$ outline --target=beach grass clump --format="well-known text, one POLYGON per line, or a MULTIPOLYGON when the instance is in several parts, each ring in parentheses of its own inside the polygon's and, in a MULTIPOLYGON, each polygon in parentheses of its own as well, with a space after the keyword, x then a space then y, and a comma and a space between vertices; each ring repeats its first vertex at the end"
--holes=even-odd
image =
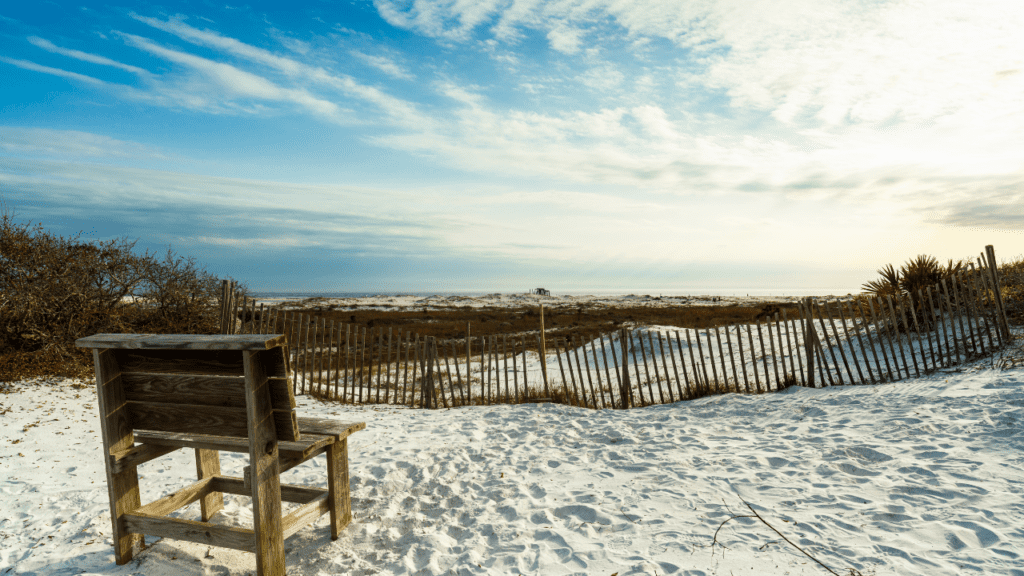
POLYGON ((80 233, 67 238, 53 233, 38 224, 17 221, 13 213, 0 207, 0 381, 13 381, 38 376, 90 377, 93 370, 91 352, 74 347, 75 339, 99 333, 216 333, 219 328, 220 281, 191 259, 178 256, 169 250, 163 255, 135 250, 138 241, 121 238, 96 242, 83 241, 80 233))

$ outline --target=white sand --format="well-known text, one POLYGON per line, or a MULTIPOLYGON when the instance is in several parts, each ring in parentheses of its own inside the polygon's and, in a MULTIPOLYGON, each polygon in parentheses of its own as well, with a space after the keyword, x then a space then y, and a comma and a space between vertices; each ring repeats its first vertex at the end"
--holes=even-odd
MULTIPOLYGON (((356 310, 425 309, 429 311, 457 308, 504 308, 535 307, 542 304, 546 307, 574 307, 578 306, 619 308, 624 307, 671 307, 685 305, 713 306, 746 305, 754 306, 769 303, 796 303, 802 297, 776 296, 658 295, 654 294, 596 295, 560 295, 542 296, 531 294, 505 294, 495 293, 481 296, 441 296, 384 295, 346 298, 329 298, 325 297, 303 298, 268 297, 256 299, 257 304, 280 305, 286 309, 317 306, 356 310)), ((816 300, 848 300, 850 295, 837 296, 818 296, 816 300)))
MULTIPOLYGON (((741 497, 788 537, 838 573, 933 575, 970 573, 1024 576, 1024 368, 1000 370, 988 359, 965 369, 887 385, 791 390, 762 396, 730 395, 626 411, 592 411, 555 405, 496 406, 427 411, 381 406, 336 406, 300 396, 302 414, 366 421, 368 428, 349 439, 354 520, 337 542, 330 541, 325 517, 286 542, 289 574, 349 574, 593 574, 598 575, 823 574, 827 573, 755 519, 741 517, 724 524, 712 548, 713 533, 730 516, 748 514, 741 497)), ((0 400, 0 574, 247 574, 256 567, 252 555, 176 541, 148 539, 152 546, 127 565, 115 567, 93 388, 74 389, 70 380, 16 383, 0 400)), ((193 454, 181 451, 139 466, 144 502, 192 481, 193 454)), ((322 458, 287 473, 285 481, 325 485, 322 458)), ((247 498, 229 496, 218 521, 236 523, 252 520, 247 498)), ((244 458, 224 454, 225 474, 239 474, 244 458)), ((198 511, 189 507, 182 515, 197 519, 198 511)))

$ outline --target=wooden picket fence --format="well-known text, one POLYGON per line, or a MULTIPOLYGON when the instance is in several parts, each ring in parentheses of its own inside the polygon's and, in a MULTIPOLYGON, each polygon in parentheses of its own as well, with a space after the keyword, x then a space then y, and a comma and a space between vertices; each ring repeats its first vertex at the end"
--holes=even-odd
POLYGON ((228 281, 223 286, 222 333, 279 333, 288 335, 290 361, 298 393, 307 393, 350 403, 385 403, 429 408, 531 402, 555 402, 590 408, 623 408, 669 403, 713 394, 773 392, 796 384, 810 387, 891 382, 916 377, 982 357, 1004 347, 1010 336, 993 249, 988 245, 986 254, 950 280, 908 295, 828 301, 807 298, 799 303, 797 317, 788 317, 785 310, 751 323, 700 329, 624 328, 608 333, 546 341, 542 330, 537 333, 441 340, 412 333, 355 326, 292 311, 267 308, 237 294, 228 281), (531 351, 526 339, 535 339, 531 351))

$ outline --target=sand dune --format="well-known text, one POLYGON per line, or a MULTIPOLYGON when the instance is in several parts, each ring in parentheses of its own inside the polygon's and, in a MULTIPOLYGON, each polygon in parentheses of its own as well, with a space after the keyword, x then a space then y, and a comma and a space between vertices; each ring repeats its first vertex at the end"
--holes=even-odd
MULTIPOLYGON (((580 305, 606 307, 671 307, 685 305, 711 306, 716 305, 757 305, 767 303, 796 303, 801 297, 779 296, 731 296, 634 294, 614 295, 549 295, 495 293, 480 296, 440 295, 424 296, 402 295, 385 295, 344 298, 325 297, 305 298, 263 297, 256 299, 257 304, 273 305, 279 304, 286 308, 301 306, 306 307, 316 305, 331 306, 356 310, 380 310, 402 308, 437 310, 462 307, 483 308, 504 308, 535 307, 542 304, 547 307, 571 307, 580 305)), ((849 295, 837 296, 822 296, 817 299, 846 300, 849 295)))

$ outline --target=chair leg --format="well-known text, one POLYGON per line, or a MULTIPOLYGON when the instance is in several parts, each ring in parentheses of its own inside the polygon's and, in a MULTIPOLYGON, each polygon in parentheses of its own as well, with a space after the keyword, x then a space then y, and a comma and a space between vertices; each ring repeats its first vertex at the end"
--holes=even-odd
MULTIPOLYGON (((113 452, 131 448, 134 441, 131 427, 127 420, 123 387, 118 364, 111 350, 93 349, 101 430, 103 442, 103 454, 108 455, 113 452)), ((123 515, 134 511, 141 506, 137 467, 131 466, 119 472, 114 472, 111 460, 108 456, 105 460, 105 467, 112 524, 112 537, 116 564, 122 565, 132 560, 133 556, 145 546, 143 534, 128 532, 123 519, 123 515)))
MULTIPOLYGON (((209 477, 220 475, 221 471, 218 451, 209 449, 199 449, 195 449, 197 473, 198 479, 202 480, 209 477)), ((223 509, 224 505, 223 493, 219 492, 211 492, 200 500, 201 512, 202 521, 206 522, 210 520, 215 513, 223 509)))
POLYGON ((122 518, 123 514, 132 512, 141 506, 140 494, 136 466, 118 473, 111 473, 108 463, 108 489, 111 505, 111 509, 115 563, 119 565, 125 564, 132 560, 135 555, 145 547, 144 535, 136 533, 129 533, 122 518))
POLYGON ((350 484, 348 471, 347 438, 329 445, 327 450, 328 476, 328 484, 330 507, 331 540, 335 540, 339 538, 341 530, 345 528, 351 520, 350 484))
POLYGON ((285 576, 285 555, 283 542, 279 450, 264 357, 271 351, 257 352, 245 350, 243 356, 249 435, 249 455, 251 490, 254 520, 254 529, 257 576, 285 576))

